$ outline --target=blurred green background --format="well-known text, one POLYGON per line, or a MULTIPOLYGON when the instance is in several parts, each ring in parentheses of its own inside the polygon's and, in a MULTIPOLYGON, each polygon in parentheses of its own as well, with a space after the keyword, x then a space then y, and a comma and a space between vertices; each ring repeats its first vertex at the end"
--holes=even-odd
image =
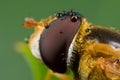
POLYGON ((74 10, 81 13, 83 16, 87 18, 87 20, 95 24, 107 26, 113 26, 119 29, 120 23, 120 0, 0 0, 0 80, 32 80, 32 74, 30 68, 25 60, 21 54, 17 53, 14 49, 14 47, 15 43, 19 41, 23 41, 25 37, 27 37, 32 33, 33 29, 25 29, 22 25, 24 21, 25 17, 32 17, 39 21, 40 19, 45 18, 56 13, 61 11, 73 9, 74 10))

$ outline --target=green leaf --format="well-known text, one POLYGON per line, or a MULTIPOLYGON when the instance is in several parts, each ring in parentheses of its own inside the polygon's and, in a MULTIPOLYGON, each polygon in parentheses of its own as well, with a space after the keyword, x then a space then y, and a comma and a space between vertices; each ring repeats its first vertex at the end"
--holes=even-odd
MULTIPOLYGON (((57 76, 60 74, 56 75, 55 73, 51 72, 51 70, 46 67, 42 62, 34 57, 31 52, 28 46, 29 45, 23 42, 19 42, 15 44, 17 45, 15 47, 18 52, 21 53, 21 54, 27 62, 31 69, 33 76, 33 80, 49 80, 47 79, 52 80, 63 80, 64 77, 64 75, 68 77, 67 78, 69 78, 69 76, 73 76, 72 71, 69 70, 67 73, 62 75, 63 77, 57 76)), ((66 80, 66 77, 65 79, 64 80, 66 80)), ((68 79, 67 79, 68 80, 70 79, 68 79)))

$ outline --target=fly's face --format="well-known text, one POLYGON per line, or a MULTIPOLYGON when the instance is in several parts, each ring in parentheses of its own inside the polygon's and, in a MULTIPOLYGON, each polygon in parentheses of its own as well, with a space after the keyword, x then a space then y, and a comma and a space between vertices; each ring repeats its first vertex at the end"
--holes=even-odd
POLYGON ((57 15, 57 19, 53 21, 49 24, 46 27, 42 33, 41 36, 39 45, 39 49, 43 60, 47 66, 53 70, 53 71, 62 73, 66 71, 67 65, 66 61, 67 59, 68 50, 71 43, 76 33, 80 26, 81 20, 81 18, 78 13, 72 12, 63 12, 65 13, 60 13, 57 15))
POLYGON ((55 72, 62 73, 66 72, 68 64, 70 66, 73 71, 75 75, 75 79, 78 80, 78 79, 83 80, 114 80, 119 80, 120 78, 120 33, 115 30, 113 30, 106 28, 92 25, 91 23, 87 22, 85 18, 82 17, 79 13, 71 11, 67 11, 69 12, 65 12, 59 13, 55 16, 50 17, 39 22, 36 22, 32 19, 27 19, 24 25, 25 27, 30 28, 28 27, 34 26, 35 31, 31 36, 29 41, 29 45, 32 52, 34 56, 40 59, 51 69, 55 72))
MULTIPOLYGON (((39 26, 37 31, 32 35, 30 42, 30 46, 35 56, 39 58, 41 56, 43 62, 51 69, 56 72, 62 73, 66 72, 67 66, 67 61, 68 51, 71 43, 80 26, 82 17, 81 17, 79 13, 71 11, 66 12, 58 13, 56 16, 48 18, 49 19, 44 20, 40 23, 39 21, 38 25, 39 25, 43 23, 44 24, 43 27, 39 26), (39 29, 40 27, 41 29, 41 30, 39 29)), ((28 18, 27 23, 25 23, 26 27, 29 27, 28 22, 30 22, 30 18, 29 20, 28 18)), ((34 22, 36 21, 32 21, 32 25, 36 25, 38 24, 34 22)))

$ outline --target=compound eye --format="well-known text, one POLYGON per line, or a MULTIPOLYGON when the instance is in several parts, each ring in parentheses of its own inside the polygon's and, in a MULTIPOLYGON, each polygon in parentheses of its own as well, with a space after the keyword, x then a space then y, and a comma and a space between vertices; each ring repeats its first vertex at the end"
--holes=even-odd
POLYGON ((72 13, 69 15, 69 12, 63 12, 65 13, 60 13, 57 15, 57 19, 52 22, 48 25, 47 24, 46 28, 41 35, 40 41, 39 43, 39 47, 41 55, 42 58, 45 64, 51 69, 56 72, 62 73, 66 72, 67 67, 67 63, 66 62, 68 50, 71 43, 74 37, 80 26, 81 21, 80 18, 75 15, 71 15, 72 13))

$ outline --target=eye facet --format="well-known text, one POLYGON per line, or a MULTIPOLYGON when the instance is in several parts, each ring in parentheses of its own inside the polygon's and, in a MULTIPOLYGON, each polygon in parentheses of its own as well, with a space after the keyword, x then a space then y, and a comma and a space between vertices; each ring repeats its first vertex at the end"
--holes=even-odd
POLYGON ((78 17, 76 16, 72 16, 71 19, 72 22, 76 22, 78 19, 78 17))
POLYGON ((66 62, 68 50, 71 43, 76 33, 80 26, 81 20, 80 16, 75 15, 78 13, 72 12, 74 13, 70 12, 63 12, 65 13, 61 12, 63 13, 58 13, 57 15, 57 19, 52 22, 49 24, 49 28, 46 28, 41 35, 41 36, 40 40, 39 45, 41 56, 45 64, 51 69, 56 72, 63 73, 65 72, 67 68, 67 64, 66 62))

